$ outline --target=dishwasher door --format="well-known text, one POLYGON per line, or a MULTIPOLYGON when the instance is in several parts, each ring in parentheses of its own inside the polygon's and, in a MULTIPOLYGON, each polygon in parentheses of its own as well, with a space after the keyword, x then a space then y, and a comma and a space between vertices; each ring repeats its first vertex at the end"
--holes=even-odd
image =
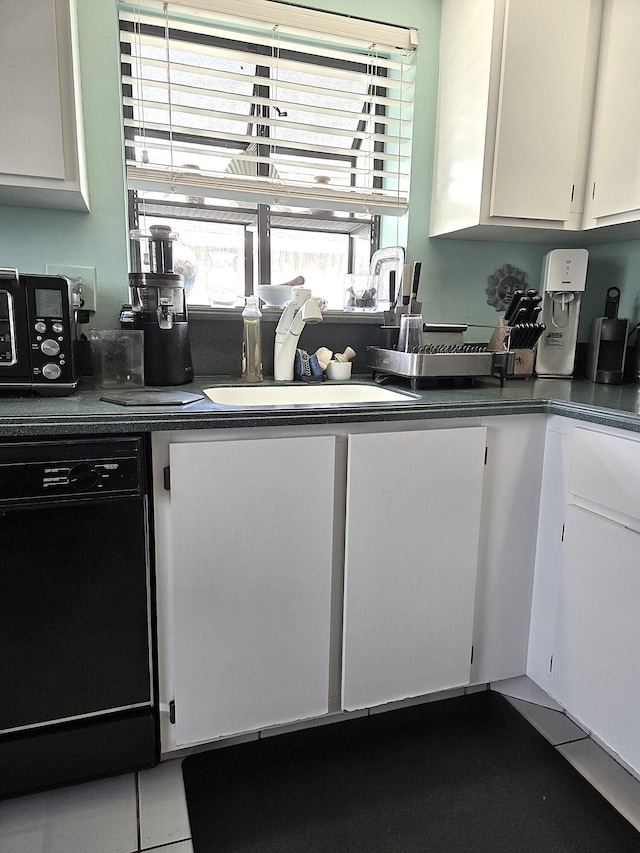
POLYGON ((0 797, 151 765, 157 760, 157 712, 154 687, 153 620, 147 498, 140 473, 142 445, 135 439, 57 445, 48 441, 45 456, 40 445, 32 457, 27 447, 11 448, 8 462, 4 455, 6 445, 0 446, 0 541, 5 556, 0 574, 0 763, 10 768, 0 776, 0 797))
POLYGON ((146 572, 139 569, 146 566, 144 531, 144 505, 140 499, 123 499, 112 503, 96 501, 71 506, 16 510, 0 515, 0 541, 6 554, 13 555, 2 570, 0 671, 2 675, 0 691, 7 699, 0 702, 0 733, 152 704, 146 572))

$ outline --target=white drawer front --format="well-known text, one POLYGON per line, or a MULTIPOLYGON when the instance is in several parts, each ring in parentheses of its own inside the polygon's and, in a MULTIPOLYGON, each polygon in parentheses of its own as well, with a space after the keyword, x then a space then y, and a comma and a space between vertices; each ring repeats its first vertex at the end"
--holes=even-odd
POLYGON ((576 429, 574 433, 569 476, 569 492, 576 496, 640 520, 640 441, 605 434, 584 429, 576 429))

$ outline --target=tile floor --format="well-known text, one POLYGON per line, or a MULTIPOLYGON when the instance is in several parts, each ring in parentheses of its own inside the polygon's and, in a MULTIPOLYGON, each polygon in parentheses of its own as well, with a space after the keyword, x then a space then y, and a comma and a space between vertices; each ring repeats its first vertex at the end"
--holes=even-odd
MULTIPOLYGON (((159 853, 193 853, 181 772, 180 760, 176 759, 147 771, 0 802, 0 852, 5 853, 139 853, 144 850, 159 853)), ((498 683, 492 687, 505 695, 526 719, 539 731, 640 831, 640 782, 633 777, 562 713, 558 705, 526 677, 498 683)))

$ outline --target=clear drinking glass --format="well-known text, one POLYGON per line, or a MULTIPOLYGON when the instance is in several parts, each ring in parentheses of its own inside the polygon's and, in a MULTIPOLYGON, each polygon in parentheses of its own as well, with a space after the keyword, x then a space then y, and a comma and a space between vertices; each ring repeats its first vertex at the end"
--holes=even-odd
POLYGON ((400 330, 397 351, 410 352, 422 346, 423 328, 422 314, 403 314, 400 318, 400 330))
POLYGON ((144 332, 140 330, 101 330, 91 329, 89 334, 90 338, 94 383, 95 387, 107 389, 125 386, 144 387, 144 332))

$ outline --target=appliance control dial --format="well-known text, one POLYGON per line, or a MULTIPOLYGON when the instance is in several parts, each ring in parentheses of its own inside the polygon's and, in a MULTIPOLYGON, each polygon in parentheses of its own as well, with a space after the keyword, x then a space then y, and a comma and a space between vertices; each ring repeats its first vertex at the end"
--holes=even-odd
POLYGON ((61 368, 58 364, 54 363, 46 363, 42 369, 42 373, 45 378, 49 380, 55 380, 59 378, 62 372, 61 368))
POLYGON ((35 329, 38 333, 42 333, 46 332, 46 328, 47 328, 45 323, 41 321, 37 321, 35 325, 35 329))
POLYGON ((57 321, 52 324, 52 328, 53 332, 59 335, 63 333, 64 332, 64 328, 63 324, 57 321))
POLYGON ((99 482, 100 476, 100 472, 90 464, 86 463, 78 463, 69 470, 68 479, 69 485, 76 489, 84 491, 95 488, 99 482))
POLYGON ((44 354, 48 356, 56 356, 60 351, 60 346, 58 342, 52 339, 45 339, 41 345, 41 349, 44 354))

